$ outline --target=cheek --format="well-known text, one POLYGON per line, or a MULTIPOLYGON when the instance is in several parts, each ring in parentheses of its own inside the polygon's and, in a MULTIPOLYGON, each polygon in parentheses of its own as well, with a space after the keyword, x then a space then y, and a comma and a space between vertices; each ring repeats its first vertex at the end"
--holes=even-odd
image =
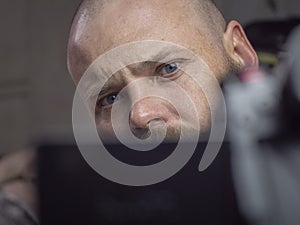
POLYGON ((186 76, 181 78, 178 82, 180 86, 184 89, 187 94, 191 99, 194 103, 197 111, 198 113, 198 118, 196 118, 200 123, 201 130, 205 130, 209 128, 211 119, 211 114, 209 106, 206 95, 194 80, 188 76, 186 76))
POLYGON ((95 117, 95 121, 98 133, 101 138, 105 138, 106 139, 112 137, 113 133, 114 134, 112 126, 110 112, 105 112, 107 113, 96 113, 95 117))

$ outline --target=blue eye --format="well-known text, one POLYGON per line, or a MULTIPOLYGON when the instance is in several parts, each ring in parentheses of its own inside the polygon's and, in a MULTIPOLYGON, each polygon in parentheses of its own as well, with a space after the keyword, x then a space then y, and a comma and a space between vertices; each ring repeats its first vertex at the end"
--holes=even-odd
POLYGON ((183 70, 181 68, 181 61, 183 60, 178 59, 178 60, 160 65, 157 69, 157 74, 162 77, 166 78, 170 80, 174 80, 181 76, 183 74, 183 70))
POLYGON ((104 106, 111 105, 116 101, 118 100, 118 93, 113 93, 111 94, 110 94, 105 97, 100 101, 99 102, 100 106, 104 106))
POLYGON ((114 102, 117 98, 117 94, 112 94, 114 95, 110 95, 106 97, 106 100, 108 104, 113 104, 114 102))
POLYGON ((175 72, 178 68, 178 67, 177 63, 168 63, 170 64, 166 64, 164 67, 165 72, 168 74, 175 72))

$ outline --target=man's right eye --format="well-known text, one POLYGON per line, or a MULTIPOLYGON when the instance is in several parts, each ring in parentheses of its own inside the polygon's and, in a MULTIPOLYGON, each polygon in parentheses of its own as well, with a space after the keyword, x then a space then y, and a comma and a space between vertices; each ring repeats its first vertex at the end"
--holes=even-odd
POLYGON ((103 107, 111 105, 116 101, 118 100, 118 93, 113 93, 111 94, 110 94, 101 99, 99 99, 97 105, 101 107, 103 107))

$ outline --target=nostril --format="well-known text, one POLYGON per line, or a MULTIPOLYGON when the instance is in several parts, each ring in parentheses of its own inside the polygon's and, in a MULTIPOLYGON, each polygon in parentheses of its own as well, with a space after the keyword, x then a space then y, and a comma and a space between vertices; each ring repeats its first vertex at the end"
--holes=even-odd
POLYGON ((151 130, 154 129, 160 129, 164 127, 165 125, 165 121, 160 118, 154 118, 147 122, 147 125, 145 127, 131 126, 132 127, 132 131, 135 136, 139 138, 144 139, 148 138, 151 134, 151 130))
POLYGON ((132 131, 134 135, 138 138, 143 139, 145 139, 149 137, 151 133, 149 129, 147 128, 134 128, 132 131))

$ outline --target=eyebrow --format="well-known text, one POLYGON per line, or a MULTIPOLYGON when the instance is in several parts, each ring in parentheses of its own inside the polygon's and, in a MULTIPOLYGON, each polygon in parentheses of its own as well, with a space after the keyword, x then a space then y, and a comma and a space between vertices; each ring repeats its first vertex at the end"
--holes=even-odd
POLYGON ((146 61, 155 62, 160 62, 165 60, 168 56, 176 54, 183 52, 185 51, 182 49, 173 49, 167 48, 169 49, 163 49, 155 55, 151 57, 146 61))
MULTIPOLYGON (((161 51, 154 55, 149 57, 146 61, 135 63, 134 64, 133 70, 140 71, 142 70, 146 67, 150 67, 160 62, 163 63, 165 63, 169 60, 165 60, 169 57, 184 51, 181 49, 175 49, 177 50, 171 49, 162 49, 161 51)), ((129 66, 131 66, 130 64, 129 66)))
POLYGON ((98 95, 98 97, 106 93, 106 91, 107 93, 109 89, 109 85, 105 84, 100 91, 98 95))
MULTIPOLYGON (((157 64, 158 62, 165 63, 168 61, 168 57, 172 56, 171 57, 173 58, 176 57, 176 53, 177 54, 185 51, 182 49, 169 49, 171 48, 166 49, 164 48, 156 54, 152 56, 151 56, 146 60, 141 62, 133 63, 132 65, 128 65, 123 68, 129 67, 133 65, 134 65, 133 68, 129 69, 134 73, 137 73, 142 70, 146 68, 144 67, 150 67, 154 65, 152 64, 157 64)), ((111 89, 112 82, 108 80, 107 81, 98 94, 95 93, 97 96, 98 97, 105 94, 106 93, 111 89)))

